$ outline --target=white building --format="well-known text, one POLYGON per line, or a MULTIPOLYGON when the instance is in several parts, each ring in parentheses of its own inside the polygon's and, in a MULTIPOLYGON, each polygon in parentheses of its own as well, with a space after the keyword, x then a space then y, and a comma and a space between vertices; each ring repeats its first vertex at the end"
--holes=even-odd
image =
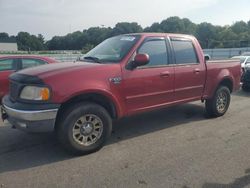
POLYGON ((1 42, 0 40, 0 51, 17 51, 18 50, 17 45, 17 43, 13 42, 1 42))

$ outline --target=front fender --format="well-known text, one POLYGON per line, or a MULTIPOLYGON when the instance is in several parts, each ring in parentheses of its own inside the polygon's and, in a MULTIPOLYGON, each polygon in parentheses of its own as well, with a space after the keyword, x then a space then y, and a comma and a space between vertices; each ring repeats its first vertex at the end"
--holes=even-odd
POLYGON ((78 96, 88 95, 95 94, 101 95, 105 97, 111 102, 113 103, 116 109, 117 116, 120 117, 124 114, 124 106, 121 101, 123 101, 119 98, 120 97, 115 95, 110 91, 106 90, 102 88, 98 88, 100 89, 87 89, 75 92, 70 95, 66 96, 62 99, 62 103, 65 103, 70 100, 78 96))

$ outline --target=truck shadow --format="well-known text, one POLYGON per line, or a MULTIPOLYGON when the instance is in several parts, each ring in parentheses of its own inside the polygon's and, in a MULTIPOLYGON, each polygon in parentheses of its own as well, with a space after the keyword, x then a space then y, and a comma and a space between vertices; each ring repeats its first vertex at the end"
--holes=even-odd
POLYGON ((243 91, 242 89, 238 91, 233 93, 232 95, 236 96, 245 97, 250 97, 250 90, 249 92, 243 91))
POLYGON ((206 118, 204 106, 203 105, 189 104, 184 104, 186 105, 181 105, 173 107, 142 114, 124 118, 116 122, 114 122, 112 136, 108 144, 114 143, 120 140, 124 140, 156 131, 167 128, 175 126, 183 125, 187 123, 202 120, 206 118))
MULTIPOLYGON (((2 126, 0 129, 0 174, 6 172, 26 169, 71 159, 75 157, 67 153, 60 145, 57 141, 53 133, 47 134, 29 134, 16 130, 11 129, 10 126, 2 126)), ((196 103, 189 103, 191 104, 186 104, 142 114, 135 116, 124 118, 115 122, 112 135, 105 147, 110 147, 110 145, 115 144, 121 141, 136 137, 150 133, 175 126, 185 126, 186 123, 205 120, 204 114, 205 114, 204 106, 196 103)), ((103 155, 102 150, 90 155, 103 155)))
POLYGON ((239 178, 237 178, 232 182, 228 184, 212 183, 207 183, 203 184, 202 188, 243 188, 250 184, 250 169, 248 169, 245 171, 245 175, 239 178))

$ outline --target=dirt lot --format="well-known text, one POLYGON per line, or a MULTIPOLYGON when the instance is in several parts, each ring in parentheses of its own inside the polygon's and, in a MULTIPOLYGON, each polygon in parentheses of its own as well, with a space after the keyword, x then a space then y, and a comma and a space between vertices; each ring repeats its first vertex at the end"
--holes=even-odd
POLYGON ((86 187, 90 188, 97 187, 180 187, 185 188, 200 187, 204 188, 229 187, 250 187, 250 95, 241 91, 233 95, 231 106, 227 114, 223 117, 215 119, 205 119, 204 114, 204 106, 199 103, 194 103, 183 105, 128 118, 123 119, 115 123, 114 131, 110 140, 103 149, 98 152, 86 156, 76 157, 71 156, 64 151, 56 141, 53 134, 28 134, 12 129, 6 124, 0 127, 0 188, 11 187, 86 187))

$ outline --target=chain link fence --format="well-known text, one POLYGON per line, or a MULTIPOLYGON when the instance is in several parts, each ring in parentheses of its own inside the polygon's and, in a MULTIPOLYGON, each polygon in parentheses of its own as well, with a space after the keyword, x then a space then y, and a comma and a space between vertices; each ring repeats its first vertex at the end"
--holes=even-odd
POLYGON ((250 54, 250 47, 247 47, 243 48, 221 48, 209 49, 205 49, 203 50, 205 54, 209 54, 212 60, 213 59, 225 59, 230 58, 234 56, 238 56, 243 54, 247 52, 249 52, 250 54))

